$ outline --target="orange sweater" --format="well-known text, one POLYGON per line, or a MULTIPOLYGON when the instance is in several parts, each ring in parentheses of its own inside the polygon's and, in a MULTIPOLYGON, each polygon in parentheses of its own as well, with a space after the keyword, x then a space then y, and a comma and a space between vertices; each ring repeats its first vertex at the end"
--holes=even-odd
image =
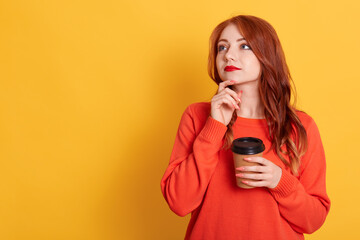
MULTIPOLYGON (((162 192, 172 211, 181 216, 192 213, 186 234, 185 239, 203 240, 230 240, 234 239, 259 240, 281 240, 304 239, 303 233, 311 233, 318 229, 324 222, 330 207, 330 201, 326 193, 325 178, 325 156, 318 129, 312 118, 301 112, 297 113, 307 132, 309 148, 302 158, 298 177, 293 176, 273 151, 269 152, 265 151, 263 157, 280 166, 283 170, 281 179, 277 187, 273 189, 263 188, 243 189, 236 186, 232 154, 231 150, 222 150, 226 126, 210 117, 210 103, 196 103, 189 106, 183 114, 177 134, 169 164, 163 177, 161 183, 162 192)), ((266 121, 262 119, 248 119, 239 117, 233 126, 234 138, 249 136, 262 139, 267 150, 271 146, 268 136, 266 121)))

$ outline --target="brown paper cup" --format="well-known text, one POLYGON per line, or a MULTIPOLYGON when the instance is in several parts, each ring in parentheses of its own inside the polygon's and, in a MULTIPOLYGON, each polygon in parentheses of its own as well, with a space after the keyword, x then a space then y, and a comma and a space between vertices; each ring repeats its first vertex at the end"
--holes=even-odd
MULTIPOLYGON (((262 157, 262 153, 251 155, 242 155, 234 153, 233 152, 234 161, 234 165, 235 169, 244 166, 254 166, 259 165, 261 164, 246 161, 242 158, 249 157, 262 157)), ((238 187, 249 189, 254 187, 252 187, 243 183, 242 181, 247 179, 244 178, 236 177, 236 182, 238 187)), ((235 171, 236 174, 241 173, 240 171, 236 170, 235 171)), ((249 173, 255 173, 253 172, 246 172, 249 173)), ((252 181, 254 181, 253 179, 252 181)))
MULTIPOLYGON (((232 148, 234 161, 235 173, 237 174, 242 172, 239 171, 235 169, 244 166, 252 166, 259 165, 261 164, 249 162, 244 160, 244 158, 249 157, 262 157, 265 147, 263 143, 260 139, 256 138, 248 137, 244 137, 246 138, 239 138, 234 140, 232 144, 232 148)), ((243 188, 247 189, 254 188, 250 186, 243 183, 242 181, 247 179, 236 177, 236 182, 237 186, 243 188)), ((251 173, 253 172, 248 172, 251 173)), ((253 181, 255 180, 250 180, 253 181)))

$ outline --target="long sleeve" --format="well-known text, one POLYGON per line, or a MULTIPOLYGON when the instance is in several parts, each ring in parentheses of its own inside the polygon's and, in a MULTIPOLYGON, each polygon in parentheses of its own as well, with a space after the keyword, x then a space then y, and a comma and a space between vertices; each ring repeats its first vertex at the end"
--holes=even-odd
POLYGON ((181 216, 184 216, 196 209, 201 203, 208 186, 210 180, 214 172, 219 160, 219 151, 222 147, 224 135, 227 129, 225 125, 215 120, 202 111, 198 112, 194 105, 190 105, 185 111, 181 119, 174 145, 168 166, 161 181, 161 189, 165 199, 172 211, 181 216))
POLYGON ((317 230, 324 222, 330 208, 330 200, 326 193, 326 169, 325 156, 323 147, 318 129, 312 118, 306 130, 308 137, 308 150, 301 160, 300 174, 299 179, 283 168, 283 174, 277 187, 269 190, 270 192, 278 203, 280 213, 288 222, 294 230, 300 233, 311 233, 317 230))

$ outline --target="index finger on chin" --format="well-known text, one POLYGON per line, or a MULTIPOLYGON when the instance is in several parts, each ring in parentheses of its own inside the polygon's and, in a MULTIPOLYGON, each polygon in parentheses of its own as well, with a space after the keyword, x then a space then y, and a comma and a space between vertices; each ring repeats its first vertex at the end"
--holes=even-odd
POLYGON ((224 89, 228 86, 235 84, 237 82, 234 80, 228 80, 221 82, 219 85, 218 92, 222 91, 224 89))

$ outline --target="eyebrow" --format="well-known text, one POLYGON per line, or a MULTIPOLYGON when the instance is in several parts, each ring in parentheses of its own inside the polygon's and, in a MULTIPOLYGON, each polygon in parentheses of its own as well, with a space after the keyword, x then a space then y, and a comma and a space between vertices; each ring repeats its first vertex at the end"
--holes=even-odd
MULTIPOLYGON (((236 40, 237 42, 242 41, 247 39, 244 38, 240 38, 236 40)), ((224 39, 219 39, 218 42, 223 41, 228 42, 228 40, 224 39)))

